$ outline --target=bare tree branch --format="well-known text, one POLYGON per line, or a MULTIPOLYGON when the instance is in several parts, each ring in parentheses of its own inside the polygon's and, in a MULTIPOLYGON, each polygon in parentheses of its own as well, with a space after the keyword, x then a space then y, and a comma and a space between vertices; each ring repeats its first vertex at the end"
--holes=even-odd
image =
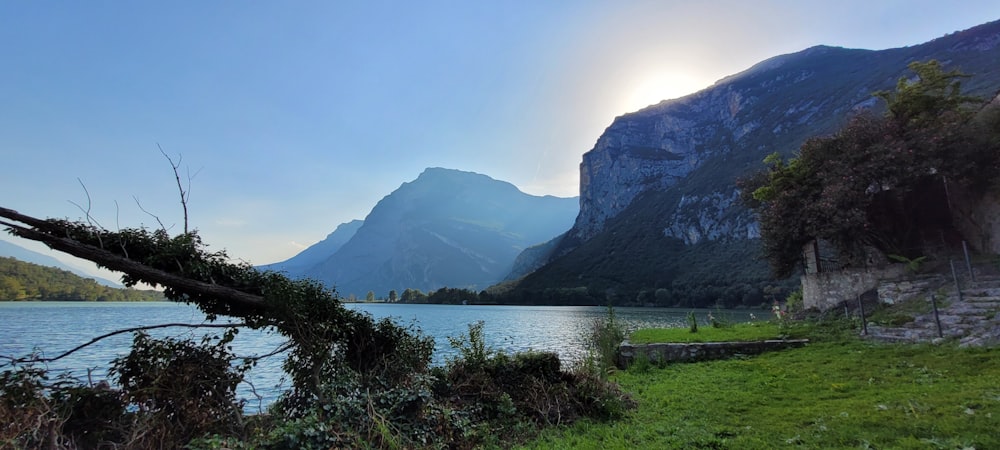
MULTIPOLYGON (((72 201, 68 201, 79 209, 84 213, 87 223, 92 226, 103 229, 104 227, 92 217, 91 213, 92 207, 92 202, 91 197, 87 188, 80 178, 77 179, 84 191, 87 200, 86 204, 88 205, 84 208, 78 204, 72 201)), ((103 241, 102 243, 99 235, 98 239, 102 248, 103 248, 103 241)))
POLYGON ((154 218, 160 226, 163 231, 168 231, 168 230, 158 216, 146 210, 141 204, 137 197, 133 196, 134 200, 141 211, 154 218))
POLYGON ((85 343, 51 358, 16 358, 0 355, 0 358, 8 359, 13 363, 47 363, 56 361, 109 337, 126 333, 155 329, 173 327, 200 328, 227 328, 245 326, 241 323, 221 324, 196 324, 174 323, 147 326, 143 326, 117 330, 96 337, 85 343))
POLYGON ((188 191, 184 190, 178 171, 180 164, 182 160, 182 156, 177 159, 179 160, 175 163, 173 159, 168 155, 166 153, 158 143, 157 146, 161 153, 168 161, 171 165, 179 192, 184 216, 184 227, 183 231, 186 235, 189 231, 188 210, 187 204, 190 190, 190 175, 189 178, 189 186, 188 191))

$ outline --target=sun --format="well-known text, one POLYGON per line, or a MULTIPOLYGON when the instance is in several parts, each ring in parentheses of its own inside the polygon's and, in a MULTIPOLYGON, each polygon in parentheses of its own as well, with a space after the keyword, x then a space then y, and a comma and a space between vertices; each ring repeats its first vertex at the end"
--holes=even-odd
POLYGON ((635 111, 665 100, 677 98, 693 93, 706 87, 711 84, 700 78, 681 71, 662 70, 646 74, 637 79, 626 88, 627 95, 626 102, 626 111, 635 111))

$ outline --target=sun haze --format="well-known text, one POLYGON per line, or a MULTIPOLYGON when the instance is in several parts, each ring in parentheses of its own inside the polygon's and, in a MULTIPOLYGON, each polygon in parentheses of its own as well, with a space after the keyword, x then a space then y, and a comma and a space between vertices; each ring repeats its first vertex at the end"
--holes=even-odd
POLYGON ((577 196, 580 160, 615 117, 667 99, 687 95, 765 59, 820 44, 875 49, 912 45, 1000 18, 1000 2, 883 1, 796 2, 786 1, 648 1, 430 2, 62 2, 0 2, 0 101, 0 158, 3 164, 0 190, 9 193, 0 204, 35 216, 76 218, 83 214, 66 200, 85 205, 89 193, 93 217, 107 227, 157 224, 133 199, 176 231, 182 220, 174 179, 157 145, 174 157, 183 156, 181 176, 191 176, 190 219, 206 241, 236 257, 259 265, 289 258, 306 245, 320 241, 340 223, 363 218, 376 202, 427 167, 445 167, 482 173, 514 184, 533 195, 577 196))

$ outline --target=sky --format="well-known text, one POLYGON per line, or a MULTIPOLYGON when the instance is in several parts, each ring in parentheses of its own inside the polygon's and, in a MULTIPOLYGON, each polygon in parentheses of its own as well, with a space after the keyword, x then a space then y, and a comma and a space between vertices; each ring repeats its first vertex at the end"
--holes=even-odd
MULTIPOLYGON (((109 229, 142 226, 180 232, 185 224, 176 179, 162 151, 174 160, 188 195, 189 223, 215 251, 225 249, 232 258, 260 265, 285 260, 327 236, 340 223, 363 218, 379 200, 430 166, 478 172, 512 183, 531 195, 578 196, 580 160, 615 117, 663 100, 691 94, 765 59, 822 44, 876 50, 917 44, 1000 18, 1000 1, 727 1, 559 1, 199 1, 144 2, 86 1, 0 1, 0 205, 32 216, 79 219, 88 211, 94 222, 109 229)), ((3 234, 0 238, 37 250, 44 247, 3 234)))

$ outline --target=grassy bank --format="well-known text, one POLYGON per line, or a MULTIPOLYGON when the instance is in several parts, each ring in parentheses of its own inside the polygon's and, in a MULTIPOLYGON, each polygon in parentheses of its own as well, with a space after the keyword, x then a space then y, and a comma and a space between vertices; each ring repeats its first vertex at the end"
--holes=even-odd
POLYGON ((821 327, 797 327, 796 333, 813 340, 807 347, 740 359, 630 369, 613 377, 640 405, 626 418, 612 423, 582 422, 569 427, 550 429, 527 448, 706 448, 761 449, 784 448, 1000 448, 1000 352, 996 349, 961 349, 948 343, 937 346, 870 343, 857 339, 845 324, 821 327))
POLYGON ((807 330, 801 327, 783 326, 771 321, 759 321, 750 323, 745 323, 722 327, 700 326, 697 332, 692 332, 687 328, 662 328, 637 330, 630 335, 629 341, 636 344, 667 342, 685 343, 708 342, 758 341, 785 338, 793 338, 806 337, 807 330))

